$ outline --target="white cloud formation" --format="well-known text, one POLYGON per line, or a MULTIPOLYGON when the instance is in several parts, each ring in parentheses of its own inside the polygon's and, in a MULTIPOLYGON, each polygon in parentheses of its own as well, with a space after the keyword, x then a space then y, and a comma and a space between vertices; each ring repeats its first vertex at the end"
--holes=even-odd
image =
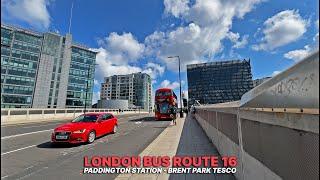
POLYGON ((303 49, 299 49, 291 51, 290 51, 284 54, 284 57, 288 59, 291 59, 297 62, 301 60, 310 54, 313 50, 309 45, 305 45, 303 49))
POLYGON ((96 79, 100 82, 102 82, 104 77, 115 75, 115 74, 120 75, 128 74, 132 73, 141 72, 141 68, 140 67, 132 66, 125 64, 118 65, 114 64, 114 61, 113 56, 110 56, 111 53, 109 52, 105 49, 101 47, 97 49, 91 49, 97 51, 98 53, 96 57, 96 63, 98 64, 96 67, 96 77, 99 79, 96 79))
POLYGON ((282 72, 280 71, 274 71, 271 76, 272 76, 272 77, 277 75, 282 72))
POLYGON ((161 66, 161 65, 150 62, 148 62, 145 67, 143 71, 141 72, 148 74, 149 74, 152 79, 156 79, 157 77, 162 75, 164 73, 165 69, 165 67, 161 66))
POLYGON ((308 25, 308 20, 302 18, 297 10, 285 10, 271 17, 264 22, 264 28, 262 31, 264 36, 263 37, 260 44, 257 44, 252 46, 253 50, 272 50, 279 47, 283 46, 287 44, 295 41, 301 37, 306 31, 306 29, 308 25))
POLYGON ((26 22, 33 26, 35 26, 41 28, 48 28, 50 24, 50 15, 47 8, 49 4, 49 0, 4 0, 0 2, 8 16, 12 17, 13 18, 21 20, 26 22))
POLYGON ((317 32, 313 39, 316 45, 316 47, 319 47, 319 19, 315 21, 315 24, 317 32))
MULTIPOLYGON (((221 42, 227 35, 231 28, 233 18, 241 18, 253 8, 257 4, 263 0, 247 0, 239 1, 217 0, 196 0, 193 4, 186 0, 172 1, 174 0, 165 0, 165 12, 171 14, 176 17, 179 17, 186 24, 166 32, 157 31, 150 35, 145 39, 145 43, 148 53, 153 53, 165 63, 168 69, 177 71, 178 67, 177 62, 171 59, 167 59, 168 56, 172 56, 179 55, 181 59, 181 64, 182 70, 186 70, 186 64, 203 62, 211 58, 216 54, 220 52, 223 48, 221 42), (180 10, 179 7, 183 7, 180 10)), ((248 37, 243 37, 243 40, 233 47, 239 48, 245 45, 248 37)))
POLYGON ((144 45, 144 44, 138 42, 131 33, 124 33, 120 35, 114 32, 112 32, 105 38, 98 41, 99 45, 100 45, 106 50, 107 56, 111 59, 112 59, 113 64, 118 65, 124 65, 128 63, 129 62, 133 62, 137 60, 143 56, 145 46, 144 45))
POLYGON ((175 89, 179 87, 179 83, 175 81, 171 83, 170 81, 166 79, 167 80, 162 81, 160 85, 161 88, 168 88, 175 89))
POLYGON ((233 43, 235 44, 231 47, 236 48, 241 48, 246 47, 244 46, 248 44, 248 41, 249 35, 244 35, 241 39, 239 33, 234 33, 230 31, 229 31, 226 36, 232 43, 233 43))
POLYGON ((187 0, 164 0, 165 12, 166 13, 171 13, 173 16, 178 17, 182 14, 186 13, 189 9, 188 5, 189 1, 187 0))

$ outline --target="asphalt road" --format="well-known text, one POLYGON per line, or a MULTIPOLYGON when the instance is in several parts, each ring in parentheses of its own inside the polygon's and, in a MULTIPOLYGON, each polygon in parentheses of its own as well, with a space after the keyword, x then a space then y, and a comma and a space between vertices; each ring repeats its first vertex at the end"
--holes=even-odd
POLYGON ((145 115, 122 115, 118 116, 119 131, 115 134, 109 134, 97 139, 93 144, 52 146, 50 142, 50 136, 53 128, 64 122, 50 122, 19 125, 9 125, 1 127, 1 179, 28 179, 32 180, 43 179, 49 180, 54 179, 114 179, 118 174, 86 175, 82 175, 83 167, 83 157, 97 155, 116 155, 120 156, 129 155, 138 155, 166 128, 170 123, 170 121, 154 121, 153 114, 145 115))

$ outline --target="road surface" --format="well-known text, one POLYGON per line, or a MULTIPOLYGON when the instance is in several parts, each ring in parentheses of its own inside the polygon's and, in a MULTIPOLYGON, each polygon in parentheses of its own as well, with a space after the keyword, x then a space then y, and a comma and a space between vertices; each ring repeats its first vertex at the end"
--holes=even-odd
POLYGON ((83 157, 97 155, 116 155, 120 156, 129 155, 139 155, 170 123, 170 121, 154 121, 152 114, 144 115, 122 115, 118 116, 119 131, 115 134, 110 134, 97 139, 93 144, 77 145, 69 146, 71 145, 51 146, 50 139, 52 129, 64 122, 51 122, 17 125, 7 125, 1 127, 1 159, 2 163, 1 174, 1 179, 28 179, 32 180, 43 179, 49 180, 54 179, 114 179, 118 174, 86 175, 82 175, 83 167, 83 157))

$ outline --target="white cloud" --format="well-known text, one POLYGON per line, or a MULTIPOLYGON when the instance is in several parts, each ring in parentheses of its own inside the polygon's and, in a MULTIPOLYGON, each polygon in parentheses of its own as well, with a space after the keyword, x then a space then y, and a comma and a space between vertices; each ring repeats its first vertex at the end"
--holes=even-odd
POLYGON ((97 102, 99 99, 100 101, 100 91, 96 92, 93 92, 92 104, 98 103, 97 102))
POLYGON ((313 39, 314 43, 315 42, 317 48, 319 45, 319 19, 315 21, 315 24, 317 32, 313 39))
POLYGON ((163 88, 168 88, 175 89, 179 87, 179 83, 175 81, 171 83, 169 80, 165 80, 161 82, 160 87, 163 88))
POLYGON ((272 77, 277 75, 282 72, 280 71, 274 71, 271 76, 272 76, 272 77))
POLYGON ((96 67, 96 74, 97 80, 101 82, 102 81, 104 77, 115 75, 121 75, 133 73, 137 72, 141 72, 141 68, 140 67, 132 66, 127 64, 115 65, 114 62, 113 56, 111 56, 109 55, 113 53, 108 52, 106 49, 100 47, 99 49, 91 49, 98 52, 96 59, 96 63, 98 64, 96 67))
POLYGON ((240 40, 240 36, 239 33, 234 33, 230 31, 229 31, 226 36, 230 41, 234 43, 235 44, 231 47, 236 48, 241 48, 246 47, 244 46, 248 44, 248 39, 249 35, 244 35, 240 40))
POLYGON ((107 55, 111 60, 112 58, 112 63, 116 65, 123 65, 128 63, 129 62, 133 62, 137 60, 143 56, 145 46, 144 45, 144 44, 138 42, 131 33, 124 33, 120 35, 114 32, 112 32, 106 38, 102 39, 101 38, 98 42, 106 51, 107 55))
POLYGON ((313 50, 310 46, 306 45, 303 49, 301 49, 290 51, 284 54, 284 57, 288 59, 292 59, 292 60, 296 61, 296 62, 301 60, 312 52, 313 50))
POLYGON ((157 77, 162 75, 164 73, 165 69, 165 67, 161 66, 161 65, 150 62, 148 62, 145 67, 143 71, 141 72, 149 74, 152 79, 156 79, 157 77))
POLYGON ((268 19, 264 22, 264 29, 262 30, 264 37, 260 40, 263 41, 259 44, 257 44, 252 46, 253 50, 272 50, 278 47, 280 47, 292 42, 293 42, 300 38, 306 31, 306 29, 308 25, 308 20, 302 18, 297 10, 286 10, 281 12, 277 14, 268 19))
POLYGON ((17 19, 24 21, 30 24, 31 25, 42 28, 48 28, 50 24, 50 15, 48 11, 47 6, 49 5, 49 1, 47 0, 4 0, 0 2, 9 17, 17 19))
POLYGON ((178 17, 182 14, 186 13, 189 10, 188 3, 190 1, 186 0, 164 0, 165 12, 166 13, 171 13, 173 16, 178 17))
MULTIPOLYGON (((177 62, 172 59, 167 59, 168 56, 180 55, 182 71, 186 69, 186 64, 203 62, 211 58, 216 54, 220 52, 223 48, 221 42, 227 35, 231 28, 233 19, 236 18, 241 18, 255 6, 258 3, 262 0, 224 1, 226 0, 196 0, 194 4, 187 1, 171 1, 167 0, 165 3, 165 12, 170 13, 174 16, 180 18, 186 24, 169 31, 163 32, 156 31, 145 39, 145 43, 148 53, 153 53, 165 63, 168 69, 177 71, 178 67, 177 62), (181 6, 182 10, 177 8, 181 6), (169 6, 168 3, 172 3, 169 6)), ((247 43, 247 38, 245 35, 242 40, 234 48, 239 48, 243 46, 247 43)))

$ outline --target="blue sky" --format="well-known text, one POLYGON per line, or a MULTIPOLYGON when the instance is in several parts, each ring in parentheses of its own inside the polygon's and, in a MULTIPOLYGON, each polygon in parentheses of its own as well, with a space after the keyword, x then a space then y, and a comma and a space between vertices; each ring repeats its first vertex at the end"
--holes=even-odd
MULTIPOLYGON (((137 0, 133 1, 123 0, 87 0, 73 0, 74 4, 71 32, 75 41, 86 45, 99 52, 97 59, 98 66, 96 72, 94 92, 96 101, 99 95, 100 84, 105 76, 142 71, 152 75, 154 89, 165 86, 173 88, 178 92, 178 84, 177 61, 165 57, 173 55, 180 55, 182 63, 182 70, 183 90, 187 90, 187 84, 185 68, 187 64, 220 60, 241 59, 250 59, 254 79, 276 74, 286 69, 319 47, 319 1, 315 0, 294 1, 290 0, 245 0, 241 1, 223 0, 137 0)), ((2 0, 1 13, 1 22, 17 25, 39 31, 55 31, 65 35, 68 31, 71 4, 72 0, 2 0)))

